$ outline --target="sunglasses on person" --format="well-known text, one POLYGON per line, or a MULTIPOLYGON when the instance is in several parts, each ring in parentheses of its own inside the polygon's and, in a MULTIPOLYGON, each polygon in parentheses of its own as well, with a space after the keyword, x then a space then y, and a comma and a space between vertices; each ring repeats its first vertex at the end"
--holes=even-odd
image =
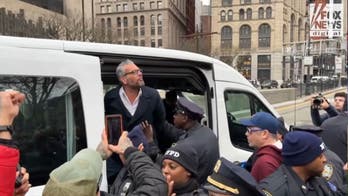
POLYGON ((136 70, 130 71, 125 73, 124 76, 131 74, 133 75, 137 75, 144 72, 143 71, 142 69, 138 69, 136 70))
POLYGON ((248 133, 251 134, 251 133, 264 130, 264 129, 253 127, 246 127, 248 133))

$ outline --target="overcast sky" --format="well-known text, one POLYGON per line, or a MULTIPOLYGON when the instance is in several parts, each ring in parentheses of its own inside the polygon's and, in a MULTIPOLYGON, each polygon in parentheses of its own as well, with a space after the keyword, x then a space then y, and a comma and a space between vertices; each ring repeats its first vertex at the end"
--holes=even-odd
POLYGON ((209 5, 210 4, 210 0, 200 0, 202 1, 204 5, 209 5))

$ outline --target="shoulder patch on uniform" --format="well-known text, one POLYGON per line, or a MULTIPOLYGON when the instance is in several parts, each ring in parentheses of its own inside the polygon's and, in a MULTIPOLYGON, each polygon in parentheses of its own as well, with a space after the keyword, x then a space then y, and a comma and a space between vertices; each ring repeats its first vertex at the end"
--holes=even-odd
POLYGON ((272 194, 266 190, 262 189, 262 192, 267 196, 272 196, 272 194))
POLYGON ((322 173, 322 177, 324 177, 327 181, 330 180, 333 174, 333 172, 334 168, 332 164, 328 163, 326 163, 324 167, 324 169, 322 173))

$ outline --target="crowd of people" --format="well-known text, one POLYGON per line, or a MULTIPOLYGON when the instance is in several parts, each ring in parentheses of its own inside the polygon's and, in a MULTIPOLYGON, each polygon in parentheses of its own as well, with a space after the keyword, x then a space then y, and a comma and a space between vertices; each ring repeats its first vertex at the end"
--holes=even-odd
MULTIPOLYGON (((163 101, 156 89, 145 86, 141 69, 132 60, 126 60, 117 65, 116 74, 120 85, 106 93, 104 98, 105 108, 105 115, 121 114, 123 131, 115 144, 109 144, 107 130, 103 130, 100 143, 97 149, 82 149, 69 161, 52 171, 43 191, 43 195, 48 196, 91 195, 120 196, 145 195, 177 196, 194 195, 198 196, 255 195, 289 195, 347 195, 347 185, 344 168, 347 161, 347 137, 348 115, 345 111, 346 93, 336 93, 333 106, 325 97, 321 97, 318 104, 318 96, 312 100, 311 111, 313 125, 291 127, 289 132, 284 132, 284 125, 268 112, 257 112, 251 118, 239 120, 240 124, 246 127, 245 135, 250 147, 256 149, 246 162, 232 162, 219 155, 218 139, 210 128, 201 124, 204 113, 203 109, 193 102, 184 97, 177 98, 176 91, 169 91, 166 95, 167 99, 163 101), (102 166, 105 159, 107 163, 107 178, 108 190, 99 190, 102 179, 102 166), (323 114, 322 110, 328 112, 323 114)), ((29 173, 19 165, 19 150, 12 139, 13 122, 25 97, 22 93, 12 90, 0 92, 0 196, 26 195, 30 187, 29 173)))

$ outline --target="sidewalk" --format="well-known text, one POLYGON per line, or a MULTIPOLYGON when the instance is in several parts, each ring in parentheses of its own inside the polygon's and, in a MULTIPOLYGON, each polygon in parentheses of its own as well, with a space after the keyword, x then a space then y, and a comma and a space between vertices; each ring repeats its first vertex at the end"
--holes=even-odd
MULTIPOLYGON (((301 97, 295 100, 273 104, 273 107, 277 110, 283 107, 287 107, 295 104, 298 105, 302 103, 304 103, 310 100, 311 98, 312 97, 318 95, 318 93, 317 93, 306 96, 302 97, 301 97)), ((331 97, 327 95, 333 94, 337 92, 343 92, 341 91, 347 92, 347 87, 343 86, 345 87, 341 87, 334 89, 332 89, 321 93, 326 97, 331 98, 331 97)), ((333 95, 332 96, 333 98, 333 95)))

